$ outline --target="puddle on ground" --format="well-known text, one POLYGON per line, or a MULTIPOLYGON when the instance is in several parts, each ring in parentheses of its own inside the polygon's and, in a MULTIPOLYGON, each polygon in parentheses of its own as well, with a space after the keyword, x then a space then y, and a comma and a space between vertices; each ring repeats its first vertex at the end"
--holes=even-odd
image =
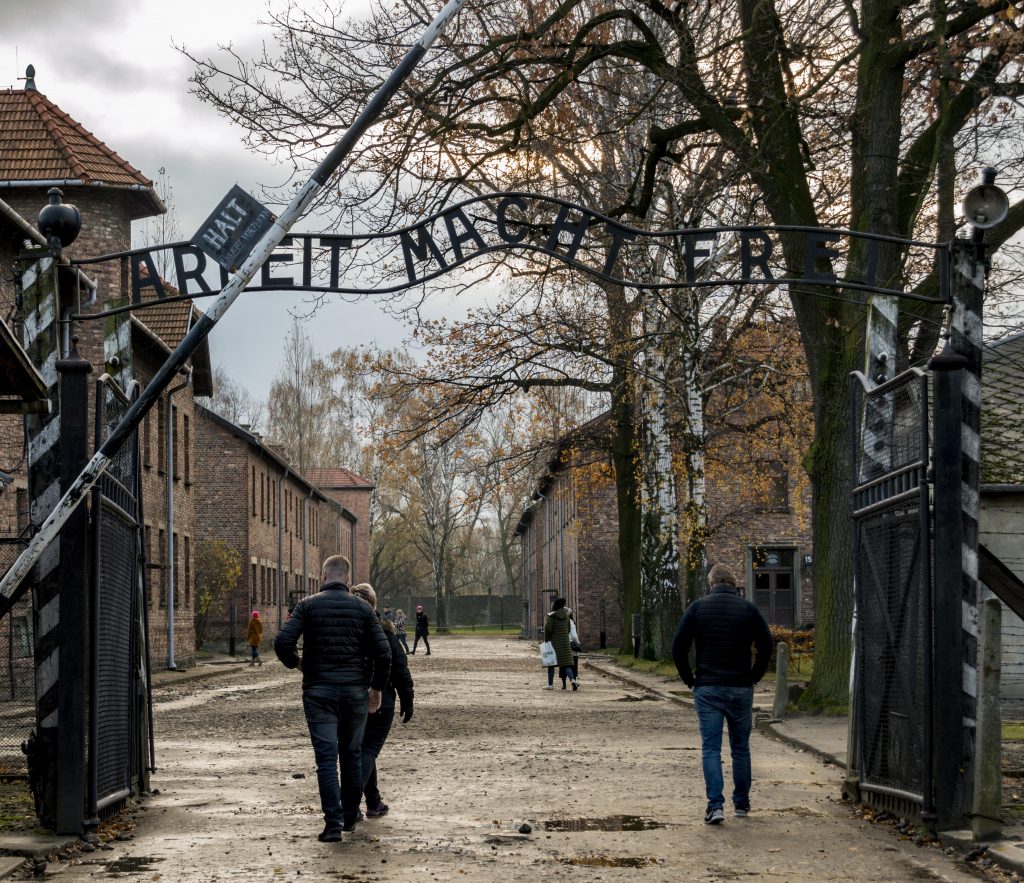
POLYGON ((654 701, 663 701, 662 697, 649 693, 645 693, 641 695, 625 695, 614 701, 627 702, 654 701))
POLYGON ((642 868, 658 864, 658 859, 646 856, 614 856, 598 855, 596 856, 572 856, 559 859, 561 863, 569 865, 610 868, 642 868))
POLYGON ((163 861, 163 858, 140 856, 124 856, 109 862, 105 863, 106 874, 113 875, 130 874, 144 872, 155 871, 154 863, 163 861))
POLYGON ((645 817, 625 815, 615 815, 598 818, 561 819, 548 820, 543 823, 545 831, 570 832, 602 831, 611 832, 636 831, 644 831, 667 827, 666 823, 645 817))

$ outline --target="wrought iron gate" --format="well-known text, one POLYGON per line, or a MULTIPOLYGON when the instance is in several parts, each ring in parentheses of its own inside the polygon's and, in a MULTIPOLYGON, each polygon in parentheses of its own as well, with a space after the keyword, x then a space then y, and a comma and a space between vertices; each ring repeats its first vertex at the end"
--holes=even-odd
MULTIPOLYGON (((89 771, 88 810, 92 816, 127 797, 145 766, 145 697, 142 660, 147 650, 142 587, 139 564, 141 511, 139 490, 140 478, 137 439, 132 437, 121 448, 92 492, 92 593, 90 607, 90 638, 91 668, 89 706, 89 771)), ((96 384, 96 448, 100 446, 128 408, 131 398, 106 374, 96 384)), ((133 383, 128 393, 137 393, 138 385, 133 383)))
POLYGON ((853 492, 855 593, 857 609, 856 646, 855 740, 862 800, 911 818, 931 812, 932 798, 932 631, 931 522, 927 473, 929 462, 929 377, 919 369, 912 369, 874 388, 859 374, 853 376, 851 396, 855 446, 853 492))

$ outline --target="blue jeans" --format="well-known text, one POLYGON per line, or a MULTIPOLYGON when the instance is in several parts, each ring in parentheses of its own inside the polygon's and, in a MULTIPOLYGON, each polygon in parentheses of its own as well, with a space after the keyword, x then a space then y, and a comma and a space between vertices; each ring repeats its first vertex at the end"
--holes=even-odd
POLYGON ((752 724, 753 687, 698 686, 693 691, 702 740, 702 758, 708 809, 723 808, 723 777, 721 757, 723 722, 728 722, 734 788, 732 798, 734 806, 748 808, 752 774, 749 741, 752 724))
POLYGON ((361 746, 368 713, 368 693, 366 687, 320 684, 306 687, 303 691, 303 707, 316 760, 318 785, 322 810, 327 825, 338 825, 355 820, 358 815, 362 789, 361 746))

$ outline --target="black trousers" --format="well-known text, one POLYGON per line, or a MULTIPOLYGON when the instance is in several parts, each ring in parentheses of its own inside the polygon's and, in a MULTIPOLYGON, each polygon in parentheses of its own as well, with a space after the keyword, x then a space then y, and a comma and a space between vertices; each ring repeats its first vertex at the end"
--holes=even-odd
POLYGON ((426 647, 427 653, 430 653, 430 646, 428 636, 424 634, 417 633, 414 639, 413 652, 415 652, 417 648, 419 641, 422 639, 426 647))
POLYGON ((389 703, 386 696, 381 708, 375 713, 368 715, 363 737, 361 751, 362 777, 362 788, 368 809, 375 809, 381 802, 381 796, 378 787, 376 762, 389 734, 395 714, 395 698, 392 694, 389 703))

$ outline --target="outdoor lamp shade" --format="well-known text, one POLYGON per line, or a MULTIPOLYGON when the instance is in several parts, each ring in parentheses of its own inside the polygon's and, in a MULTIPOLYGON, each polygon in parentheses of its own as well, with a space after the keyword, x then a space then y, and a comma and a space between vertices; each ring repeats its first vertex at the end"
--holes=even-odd
POLYGON ((988 229, 999 223, 1007 216, 1009 207, 1008 197, 1004 191, 993 183, 983 183, 972 188, 966 195, 962 204, 962 208, 965 218, 975 227, 979 229, 988 229))

